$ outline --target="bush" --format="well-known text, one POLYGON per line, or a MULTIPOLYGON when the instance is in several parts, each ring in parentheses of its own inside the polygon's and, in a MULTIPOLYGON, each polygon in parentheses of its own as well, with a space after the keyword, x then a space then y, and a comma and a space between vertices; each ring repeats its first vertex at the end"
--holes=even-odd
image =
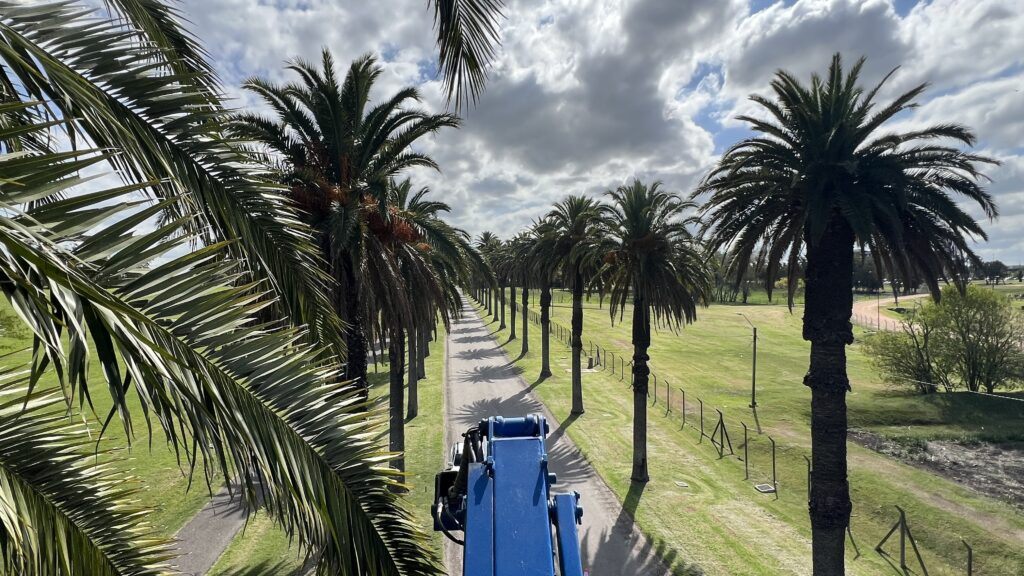
POLYGON ((902 331, 876 334, 865 342, 867 352, 888 381, 898 385, 911 387, 922 393, 935 392, 941 384, 947 391, 962 387, 975 392, 983 389, 990 394, 998 388, 1014 388, 1024 380, 1024 316, 1014 308, 1009 299, 994 291, 972 286, 963 294, 951 286, 943 290, 940 304, 928 303, 911 312, 902 323, 902 331))

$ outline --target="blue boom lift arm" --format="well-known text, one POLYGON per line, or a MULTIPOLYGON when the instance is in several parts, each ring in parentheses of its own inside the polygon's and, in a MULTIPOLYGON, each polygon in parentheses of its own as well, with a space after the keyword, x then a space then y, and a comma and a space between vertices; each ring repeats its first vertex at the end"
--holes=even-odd
POLYGON ((490 417, 463 434, 464 443, 452 447, 451 467, 436 475, 433 514, 435 531, 441 531, 452 540, 464 546, 463 575, 468 576, 583 576, 577 528, 582 516, 578 493, 551 495, 551 487, 557 479, 549 470, 544 440, 549 428, 543 416, 534 414, 517 418, 490 417), (456 530, 464 533, 464 541, 451 534, 456 530))

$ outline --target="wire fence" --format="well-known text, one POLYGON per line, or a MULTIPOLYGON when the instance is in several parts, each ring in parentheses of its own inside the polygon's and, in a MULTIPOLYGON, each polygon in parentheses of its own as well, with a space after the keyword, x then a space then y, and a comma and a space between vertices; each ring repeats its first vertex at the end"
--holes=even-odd
MULTIPOLYGON (((756 407, 751 407, 748 419, 738 418, 722 409, 705 402, 703 398, 656 371, 650 369, 647 394, 651 408, 657 408, 661 416, 678 424, 679 430, 696 435, 697 443, 709 445, 708 455, 720 460, 732 460, 742 463, 743 479, 752 483, 758 492, 771 495, 778 501, 784 492, 787 498, 798 497, 810 500, 813 487, 813 472, 810 451, 803 447, 780 442, 760 425, 756 407), (806 473, 793 475, 792 467, 803 459, 806 473), (789 478, 785 483, 779 476, 789 478)), ((625 353, 602 345, 589 338, 581 338, 582 352, 588 359, 588 370, 606 372, 630 389, 633 384, 633 362, 625 353)), ((897 505, 898 519, 894 529, 874 548, 880 555, 890 556, 883 547, 895 531, 899 531, 899 564, 906 570, 907 544, 909 543, 924 574, 928 573, 909 528, 906 512, 897 505)), ((573 336, 570 329, 548 317, 550 335, 571 349, 573 336)), ((963 542, 966 552, 966 574, 973 574, 974 552, 967 542, 963 542)), ((539 327, 542 323, 541 313, 527 307, 527 319, 539 327)), ((851 526, 847 525, 847 537, 859 558, 860 550, 851 526)), ((1024 399, 985 394, 989 396, 1024 402, 1024 399)))

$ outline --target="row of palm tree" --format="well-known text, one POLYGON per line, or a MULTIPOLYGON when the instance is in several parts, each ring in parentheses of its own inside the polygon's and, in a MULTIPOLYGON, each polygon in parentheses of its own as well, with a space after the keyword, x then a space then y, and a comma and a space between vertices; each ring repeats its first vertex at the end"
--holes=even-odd
MULTIPOLYGON (((405 88, 370 107, 373 86, 383 70, 370 55, 354 61, 343 78, 339 78, 331 52, 324 50, 320 67, 296 59, 288 68, 299 76, 299 82, 278 85, 255 77, 243 85, 261 98, 274 113, 273 118, 251 113, 236 114, 231 127, 234 133, 252 143, 255 153, 266 160, 312 232, 335 291, 331 299, 343 323, 347 353, 344 378, 361 384, 363 397, 369 396, 367 372, 370 341, 387 350, 390 381, 390 449, 398 454, 404 450, 404 422, 418 413, 417 383, 428 344, 423 335, 433 330, 438 316, 446 326, 462 305, 458 287, 467 284, 472 273, 488 273, 466 234, 441 219, 451 209, 446 203, 430 200, 426 187, 414 193, 411 180, 395 181, 398 174, 412 167, 438 168, 433 159, 412 149, 417 140, 440 129, 458 126, 458 119, 449 113, 433 114, 409 106, 420 101, 416 88, 405 88), (408 413, 404 404, 407 374, 409 389, 408 413)), ((402 457, 393 460, 399 470, 405 469, 402 457)))
MULTIPOLYGON (((697 308, 709 300, 713 278, 702 247, 689 230, 693 220, 686 215, 695 205, 663 190, 660 183, 646 185, 638 180, 607 193, 607 204, 582 195, 567 197, 525 232, 502 244, 491 232, 484 232, 477 241, 485 258, 499 277, 522 290, 522 354, 528 353, 529 330, 528 313, 530 289, 540 291, 541 355, 540 380, 550 377, 550 313, 553 287, 558 283, 572 291, 572 415, 585 413, 582 383, 583 299, 594 290, 609 298, 612 323, 623 318, 627 304, 632 305, 633 381, 634 404, 633 481, 645 482, 649 479, 646 443, 646 417, 649 371, 648 363, 652 321, 675 329, 696 319, 697 308)), ((497 282, 478 287, 489 314, 499 314, 505 286, 497 282)))
MULTIPOLYGON (((811 343, 810 366, 802 383, 811 389, 812 488, 808 505, 812 529, 814 575, 844 574, 844 535, 851 513, 846 453, 848 380, 845 347, 853 342, 851 319, 854 252, 870 253, 878 270, 906 285, 925 283, 936 300, 940 297, 940 278, 963 288, 978 260, 969 243, 986 238, 983 228, 957 200, 976 204, 990 220, 998 215, 992 198, 984 191, 982 166, 996 161, 964 150, 974 145, 975 137, 965 126, 945 124, 903 132, 881 132, 885 123, 914 106, 926 85, 917 86, 880 107, 874 100, 892 73, 867 92, 859 84, 863 58, 845 73, 839 54, 834 57, 825 78, 813 75, 809 86, 781 70, 770 84, 775 97, 751 96, 763 114, 740 117, 755 134, 728 149, 688 200, 638 181, 606 193, 606 203, 583 196, 569 196, 524 232, 484 254, 495 270, 508 270, 508 280, 522 291, 522 352, 527 353, 527 312, 529 289, 539 290, 542 339, 540 379, 550 375, 548 336, 552 285, 560 285, 572 291, 572 414, 584 413, 581 365, 584 294, 592 290, 609 299, 612 321, 621 320, 627 303, 632 304, 633 386, 634 401, 632 481, 647 482, 646 435, 647 364, 651 321, 673 328, 695 320, 698 307, 709 302, 720 267, 738 286, 755 271, 770 296, 782 270, 786 274, 788 302, 792 310, 795 287, 804 281, 803 338, 811 343)), ((487 235, 489 245, 498 245, 493 235, 487 235)))
MULTIPOLYGON (((91 460, 95 442, 66 413, 95 414, 92 401, 100 386, 114 399, 110 413, 94 415, 106 426, 121 424, 130 440, 144 427, 164 436, 189 471, 224 477, 250 507, 263 506, 317 566, 319 573, 441 574, 424 533, 395 493, 401 481, 390 464, 397 455, 378 443, 387 421, 365 392, 366 338, 384 338, 399 351, 403 334, 417 347, 440 318, 459 308, 457 286, 482 264, 466 235, 441 220, 448 208, 397 178, 405 167, 434 165, 410 146, 419 137, 458 122, 451 114, 428 114, 413 107, 418 95, 410 88, 368 108, 370 90, 381 69, 369 56, 356 61, 340 82, 328 53, 320 68, 298 60, 291 65, 299 81, 281 86, 254 79, 245 86, 266 100, 274 118, 232 112, 200 42, 188 32, 176 7, 160 0, 114 0, 107 3, 0 0, 0 288, 34 338, 28 365, 0 369, 0 557, 4 572, 22 575, 168 573, 169 543, 153 534, 121 471, 91 460), (107 172, 121 177, 122 185, 104 185, 94 174, 107 172), (144 423, 127 408, 131 394, 142 403, 144 423), (103 366, 101 383, 90 377, 90 362, 103 366)), ((457 109, 480 94, 496 40, 500 3, 493 0, 433 0, 440 60, 450 103, 457 109)))

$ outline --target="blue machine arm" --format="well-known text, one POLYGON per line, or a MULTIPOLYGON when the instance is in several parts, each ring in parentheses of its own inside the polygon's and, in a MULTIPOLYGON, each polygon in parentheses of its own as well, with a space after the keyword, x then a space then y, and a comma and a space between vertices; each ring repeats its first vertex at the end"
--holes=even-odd
POLYGON ((578 493, 553 495, 550 490, 557 478, 549 471, 544 439, 548 432, 548 425, 542 416, 534 414, 519 418, 491 417, 467 431, 463 445, 452 449, 452 467, 438 474, 435 480, 434 528, 465 547, 463 569, 464 576, 583 576, 577 530, 582 514, 578 493), (452 536, 452 531, 463 531, 464 541, 452 536))

